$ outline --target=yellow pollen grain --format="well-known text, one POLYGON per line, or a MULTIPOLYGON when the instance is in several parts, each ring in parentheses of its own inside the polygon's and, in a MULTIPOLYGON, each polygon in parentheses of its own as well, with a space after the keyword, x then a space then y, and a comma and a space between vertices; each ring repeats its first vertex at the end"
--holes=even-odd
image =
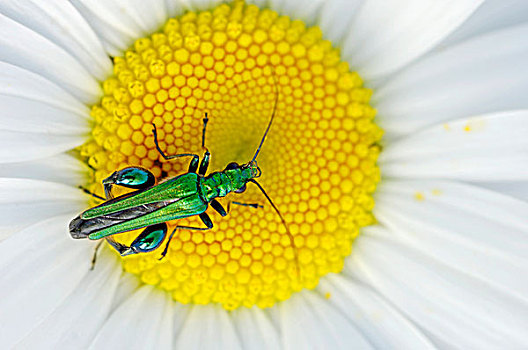
MULTIPOLYGON (((251 159, 268 123, 278 94, 275 119, 258 158, 262 174, 259 180, 284 217, 295 242, 293 246, 279 217, 256 186, 249 184, 244 194, 231 194, 219 200, 225 208, 230 201, 259 204, 259 209, 231 204, 229 214, 224 218, 211 209, 207 211, 215 227, 205 232, 178 230, 170 243, 167 255, 162 261, 158 260, 166 243, 151 253, 126 256, 122 260, 125 270, 138 276, 143 283, 152 284, 168 292, 180 303, 206 304, 217 303, 230 310, 240 307, 270 307, 304 288, 314 289, 323 275, 341 271, 345 257, 350 254, 353 241, 362 226, 373 224, 373 193, 381 177, 376 163, 382 131, 374 122, 375 110, 368 105, 372 92, 364 87, 361 77, 340 59, 339 51, 324 39, 320 29, 258 7, 237 1, 199 12, 188 12, 179 17, 169 19, 160 31, 148 37, 138 39, 122 57, 115 57, 113 75, 103 82, 104 97, 90 109, 94 127, 89 140, 79 148, 79 156, 95 170, 86 187, 103 196, 101 181, 115 171, 130 166, 141 166, 151 171, 158 181, 188 172, 189 158, 165 161, 155 148, 152 132, 152 122, 157 126, 160 148, 168 154, 191 153, 202 155, 202 118, 208 113, 206 145, 211 152, 209 172, 220 171, 230 162, 246 163, 251 159)), ((203 223, 195 216, 169 222, 169 233, 177 225, 204 227, 203 223)), ((140 232, 134 231, 113 236, 121 244, 130 244, 140 232)), ((116 188, 114 195, 125 194, 127 190, 116 188)), ((417 192, 414 199, 423 200, 425 194, 417 192)))
POLYGON ((419 201, 423 201, 425 200, 425 196, 423 192, 415 192, 414 196, 415 200, 419 201))
POLYGON ((431 192, 433 195, 438 196, 442 194, 442 191, 439 189, 433 189, 431 192))

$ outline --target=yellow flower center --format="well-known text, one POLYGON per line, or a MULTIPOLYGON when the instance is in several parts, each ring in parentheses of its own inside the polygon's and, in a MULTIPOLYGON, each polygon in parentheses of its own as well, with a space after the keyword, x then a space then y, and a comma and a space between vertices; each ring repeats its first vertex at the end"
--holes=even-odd
MULTIPOLYGON (((260 204, 262 209, 233 205, 226 218, 208 209, 215 228, 207 231, 178 230, 172 240, 166 257, 158 261, 166 242, 154 252, 123 257, 124 270, 139 276, 142 282, 167 290, 178 302, 199 304, 218 303, 230 310, 243 306, 269 307, 304 288, 314 288, 323 275, 342 270, 344 258, 351 253, 352 243, 362 226, 372 224, 373 194, 380 176, 376 163, 382 131, 372 122, 376 111, 367 104, 372 92, 362 86, 362 80, 340 57, 329 41, 323 40, 320 29, 258 7, 236 2, 230 5, 222 4, 208 11, 187 13, 180 17, 169 19, 160 31, 139 40, 122 56, 114 58, 114 75, 103 82, 104 96, 92 109, 93 128, 90 140, 80 148, 80 155, 95 170, 88 189, 102 195, 101 181, 115 171, 128 166, 140 166, 149 170, 160 180, 187 172, 189 157, 165 161, 156 150, 151 125, 156 123, 160 148, 167 154, 188 153, 202 154, 202 120, 206 111, 210 119, 207 129, 206 144, 212 155, 209 171, 221 171, 230 162, 247 163, 253 156, 270 118, 278 91, 276 117, 258 158, 262 173, 260 182, 282 214, 294 239, 293 246, 279 217, 256 186, 249 184, 246 192, 219 199, 226 208, 229 201, 260 204)), ((176 225, 205 226, 195 217, 169 222, 169 234, 176 225)), ((119 242, 129 244, 141 231, 134 231, 113 236, 119 242)))

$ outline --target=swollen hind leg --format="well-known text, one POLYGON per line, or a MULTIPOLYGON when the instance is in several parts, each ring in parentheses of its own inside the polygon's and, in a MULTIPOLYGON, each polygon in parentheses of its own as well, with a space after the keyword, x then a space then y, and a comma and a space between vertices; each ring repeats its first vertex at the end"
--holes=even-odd
POLYGON ((155 184, 155 178, 153 174, 148 170, 143 168, 137 167, 128 167, 115 172, 111 175, 103 180, 102 183, 104 188, 105 194, 107 200, 113 198, 112 189, 113 185, 116 185, 128 188, 135 189, 145 189, 150 187, 155 184))

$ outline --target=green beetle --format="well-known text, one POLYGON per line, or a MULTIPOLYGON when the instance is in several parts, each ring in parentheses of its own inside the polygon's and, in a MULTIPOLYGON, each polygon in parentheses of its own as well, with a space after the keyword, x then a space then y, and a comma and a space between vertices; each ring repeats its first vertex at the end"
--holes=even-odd
MULTIPOLYGON (((180 219, 198 215, 206 227, 177 226, 170 235, 160 259, 166 255, 171 240, 177 229, 184 229, 204 231, 213 228, 213 223, 206 212, 209 205, 221 215, 226 216, 227 212, 217 199, 232 192, 241 193, 246 189, 247 183, 253 183, 260 189, 280 218, 285 227, 297 259, 297 254, 292 236, 283 217, 263 188, 256 180, 262 173, 256 160, 274 119, 278 97, 278 93, 268 126, 251 161, 245 164, 229 163, 224 170, 206 175, 211 155, 207 149, 201 161, 196 154, 180 154, 168 156, 159 148, 155 124, 153 130, 156 148, 163 158, 167 160, 182 157, 192 157, 188 172, 155 185, 155 177, 150 171, 137 167, 128 167, 115 172, 103 181, 106 202, 85 211, 70 222, 69 229, 71 237, 75 239, 88 238, 92 240, 106 239, 122 256, 153 251, 159 247, 167 236, 167 221, 180 219), (113 240, 112 235, 141 228, 146 228, 128 247, 113 240), (114 198, 111 191, 113 184, 137 190, 130 193, 114 198)), ((202 145, 205 149, 205 134, 208 118, 206 113, 203 122, 202 145)), ((262 207, 257 204, 233 202, 232 203, 255 208, 262 207)))

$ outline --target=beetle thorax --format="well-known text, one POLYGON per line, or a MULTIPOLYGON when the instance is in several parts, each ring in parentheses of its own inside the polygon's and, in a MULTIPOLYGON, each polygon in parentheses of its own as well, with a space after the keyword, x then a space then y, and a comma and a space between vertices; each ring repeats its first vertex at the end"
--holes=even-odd
POLYGON ((201 184, 203 195, 206 200, 209 201, 215 198, 223 197, 230 193, 238 190, 244 187, 244 186, 252 177, 252 173, 250 169, 244 169, 240 168, 236 169, 225 170, 221 172, 215 172, 202 179, 201 184))

